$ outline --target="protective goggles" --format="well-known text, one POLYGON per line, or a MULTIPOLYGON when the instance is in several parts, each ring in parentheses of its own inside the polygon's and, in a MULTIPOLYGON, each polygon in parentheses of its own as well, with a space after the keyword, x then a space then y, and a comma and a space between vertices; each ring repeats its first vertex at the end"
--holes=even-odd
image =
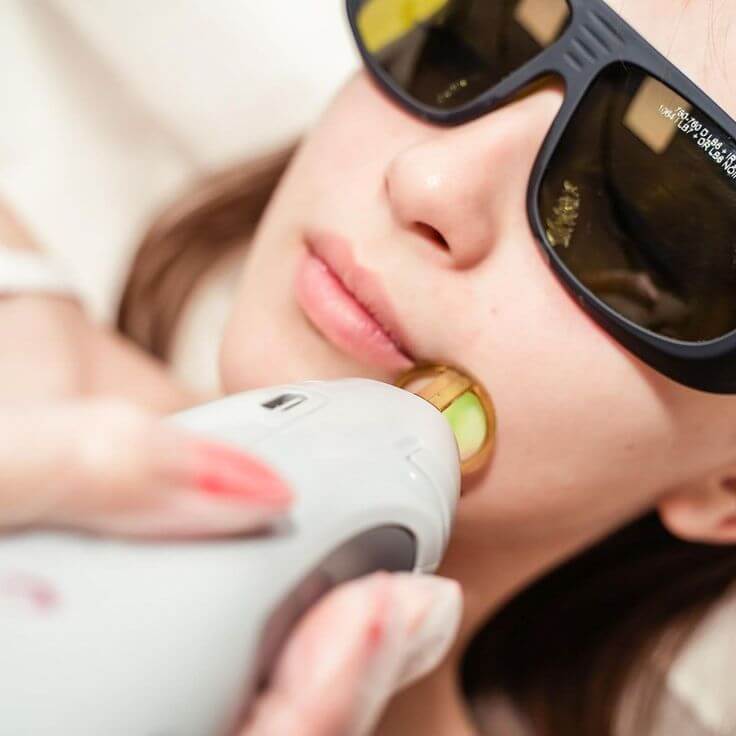
POLYGON ((349 19, 365 63, 381 87, 406 110, 434 124, 456 125, 475 119, 518 95, 533 82, 553 74, 565 80, 565 100, 540 150, 529 181, 528 211, 531 227, 556 274, 578 302, 616 340, 662 374, 691 387, 716 393, 736 393, 736 122, 687 77, 660 54, 602 0, 347 0, 349 19))

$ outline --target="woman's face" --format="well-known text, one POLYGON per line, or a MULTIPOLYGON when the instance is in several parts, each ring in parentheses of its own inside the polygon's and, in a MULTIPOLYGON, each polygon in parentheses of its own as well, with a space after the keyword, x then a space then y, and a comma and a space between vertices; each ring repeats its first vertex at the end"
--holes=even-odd
MULTIPOLYGON (((401 111, 361 72, 347 84, 306 139, 271 204, 252 245, 222 352, 222 375, 228 391, 304 379, 364 376, 393 381, 413 360, 460 366, 483 381, 495 400, 500 424, 494 462, 463 501, 466 515, 536 539, 585 524, 619 521, 622 513, 637 513, 654 504, 657 495, 735 456, 734 400, 697 393, 672 383, 638 361, 597 326, 565 292, 541 256, 528 224, 525 201, 531 167, 563 97, 553 83, 466 125, 448 129, 427 125, 401 111), (345 296, 321 261, 337 273, 383 328, 345 296), (398 340, 410 360, 392 346, 398 340)), ((736 51, 726 45, 736 3, 705 4, 671 0, 633 0, 610 4, 732 114, 736 111, 736 95, 730 94, 728 71, 736 51)))

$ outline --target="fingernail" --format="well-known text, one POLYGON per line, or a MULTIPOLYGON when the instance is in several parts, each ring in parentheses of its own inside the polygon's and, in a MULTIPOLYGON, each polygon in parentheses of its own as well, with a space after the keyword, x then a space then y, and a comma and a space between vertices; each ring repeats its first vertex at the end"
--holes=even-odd
POLYGON ((284 480, 262 461, 234 447, 168 428, 155 438, 159 471, 168 482, 179 487, 189 488, 208 498, 260 507, 268 511, 285 510, 293 500, 293 494, 284 480))
POLYGON ((194 441, 192 449, 193 462, 192 482, 202 492, 211 497, 244 502, 253 505, 265 506, 271 508, 285 508, 294 500, 291 490, 277 474, 260 460, 229 447, 205 441, 194 441))

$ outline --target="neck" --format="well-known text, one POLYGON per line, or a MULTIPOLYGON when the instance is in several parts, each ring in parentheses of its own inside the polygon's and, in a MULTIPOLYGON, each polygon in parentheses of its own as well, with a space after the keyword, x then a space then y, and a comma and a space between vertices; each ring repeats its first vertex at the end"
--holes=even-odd
POLYGON ((575 534, 567 533, 558 537, 529 534, 519 534, 509 539, 508 528, 495 530, 487 524, 469 520, 460 516, 452 542, 438 574, 460 581, 463 589, 465 601, 463 621, 455 649, 457 663, 474 635, 485 622, 516 594, 545 574, 606 535, 614 526, 590 527, 575 534))
POLYGON ((525 528, 523 524, 504 522, 490 525, 487 517, 469 498, 469 503, 461 506, 450 547, 438 574, 458 580, 463 587, 465 602, 464 615, 459 636, 451 653, 438 671, 402 694, 394 700, 378 733, 382 736, 412 736, 421 732, 426 723, 443 724, 433 733, 469 736, 476 733, 465 706, 459 687, 458 675, 463 655, 475 635, 488 619, 516 594, 540 577, 599 540, 644 510, 640 509, 626 513, 602 513, 598 519, 587 518, 585 524, 569 525, 552 533, 549 529, 525 528))

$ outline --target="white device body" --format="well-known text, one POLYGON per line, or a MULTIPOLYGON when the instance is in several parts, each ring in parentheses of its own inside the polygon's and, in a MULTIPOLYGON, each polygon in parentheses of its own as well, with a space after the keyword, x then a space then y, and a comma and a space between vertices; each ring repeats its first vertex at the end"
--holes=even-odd
POLYGON ((290 483, 297 500, 287 521, 258 536, 201 542, 137 542, 55 532, 31 532, 0 536, 0 734, 11 736, 221 736, 231 734, 297 618, 326 591, 344 581, 381 569, 433 572, 445 551, 460 486, 460 467, 455 437, 443 416, 423 399, 388 385, 360 378, 328 382, 314 381, 246 392, 174 416, 180 426, 243 448, 266 461, 290 483), (24 577, 54 590, 54 605, 46 606, 3 582, 24 577))

